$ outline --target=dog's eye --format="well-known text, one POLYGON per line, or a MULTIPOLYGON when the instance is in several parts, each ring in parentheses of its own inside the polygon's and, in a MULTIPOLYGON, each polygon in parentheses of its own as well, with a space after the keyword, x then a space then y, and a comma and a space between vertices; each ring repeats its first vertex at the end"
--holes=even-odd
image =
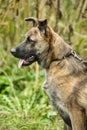
POLYGON ((27 37, 27 42, 32 43, 34 43, 34 39, 33 41, 30 37, 27 37))

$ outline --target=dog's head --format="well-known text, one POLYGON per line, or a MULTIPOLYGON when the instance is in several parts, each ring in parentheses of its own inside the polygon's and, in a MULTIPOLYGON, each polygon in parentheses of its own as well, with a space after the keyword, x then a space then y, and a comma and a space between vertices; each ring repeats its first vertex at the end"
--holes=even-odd
POLYGON ((28 21, 32 21, 33 23, 33 27, 25 34, 25 38, 24 40, 21 44, 16 47, 12 49, 11 48, 11 52, 13 55, 14 56, 20 59, 19 64, 19 68, 23 66, 27 66, 31 64, 36 61, 44 68, 48 68, 50 65, 52 61, 63 59, 66 55, 70 53, 71 49, 71 47, 63 41, 63 39, 50 28, 47 23, 47 19, 43 20, 32 18, 27 18, 24 20, 28 21))
POLYGON ((19 63, 18 67, 19 65, 19 69, 20 67, 29 65, 36 61, 40 62, 39 63, 47 56, 49 49, 50 36, 49 31, 50 33, 49 28, 47 25, 47 19, 43 20, 39 20, 34 18, 27 18, 24 20, 28 21, 32 21, 33 23, 33 27, 25 34, 25 38, 23 42, 19 45, 16 47, 11 49, 11 53, 14 54, 12 55, 20 59, 19 63))

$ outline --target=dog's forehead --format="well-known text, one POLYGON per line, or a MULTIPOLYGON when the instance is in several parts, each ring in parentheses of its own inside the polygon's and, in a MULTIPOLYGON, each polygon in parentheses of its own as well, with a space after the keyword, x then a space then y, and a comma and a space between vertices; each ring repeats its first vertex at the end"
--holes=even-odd
POLYGON ((28 31, 25 35, 25 37, 30 36, 28 37, 33 36, 34 36, 39 34, 39 29, 36 27, 34 27, 28 31))

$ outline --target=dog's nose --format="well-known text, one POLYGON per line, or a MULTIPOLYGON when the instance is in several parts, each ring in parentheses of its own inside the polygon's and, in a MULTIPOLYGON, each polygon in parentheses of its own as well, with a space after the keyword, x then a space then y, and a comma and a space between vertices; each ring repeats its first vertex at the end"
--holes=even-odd
POLYGON ((13 55, 16 53, 16 49, 14 48, 13 49, 12 47, 11 52, 13 55))

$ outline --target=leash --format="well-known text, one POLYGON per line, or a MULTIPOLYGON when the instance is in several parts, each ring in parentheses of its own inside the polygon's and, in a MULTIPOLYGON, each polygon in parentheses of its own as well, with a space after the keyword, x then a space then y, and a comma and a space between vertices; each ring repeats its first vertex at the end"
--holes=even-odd
POLYGON ((74 56, 74 57, 80 61, 83 61, 83 59, 78 56, 75 51, 71 50, 71 53, 70 54, 74 56))
POLYGON ((79 57, 76 53, 76 52, 71 49, 65 56, 64 55, 62 59, 66 59, 65 58, 70 56, 71 55, 80 61, 83 61, 83 59, 79 57))

